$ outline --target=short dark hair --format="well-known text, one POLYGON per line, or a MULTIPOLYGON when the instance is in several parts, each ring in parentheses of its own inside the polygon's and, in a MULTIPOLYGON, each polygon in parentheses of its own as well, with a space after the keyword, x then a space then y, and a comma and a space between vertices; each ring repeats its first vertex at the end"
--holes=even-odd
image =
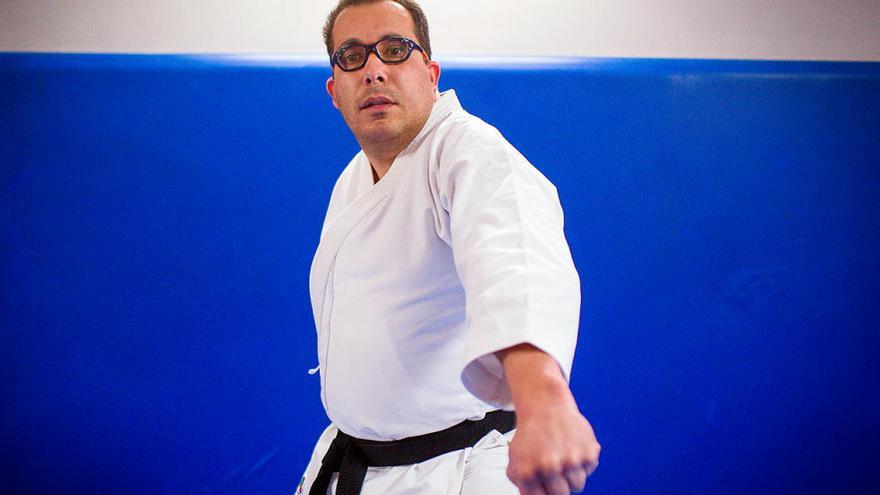
MULTIPOLYGON (((428 24, 427 19, 423 11, 416 1, 412 0, 389 0, 401 5, 409 12, 414 22, 415 30, 416 40, 423 49, 428 58, 431 59, 431 51, 428 24)), ((345 8, 352 6, 364 4, 375 3, 387 0, 341 0, 328 16, 323 29, 323 36, 329 57, 333 55, 333 46, 332 31, 338 16, 345 8)))

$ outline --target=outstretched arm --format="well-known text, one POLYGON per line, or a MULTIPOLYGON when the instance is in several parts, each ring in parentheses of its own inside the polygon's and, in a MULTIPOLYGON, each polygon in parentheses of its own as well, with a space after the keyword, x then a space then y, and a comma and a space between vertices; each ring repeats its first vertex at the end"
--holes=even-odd
POLYGON ((524 495, 566 495, 583 490, 587 477, 597 468, 600 449, 591 425, 581 413, 555 359, 531 344, 521 344, 497 352, 496 355, 502 363, 517 414, 517 430, 510 447, 510 462, 506 473, 524 495))

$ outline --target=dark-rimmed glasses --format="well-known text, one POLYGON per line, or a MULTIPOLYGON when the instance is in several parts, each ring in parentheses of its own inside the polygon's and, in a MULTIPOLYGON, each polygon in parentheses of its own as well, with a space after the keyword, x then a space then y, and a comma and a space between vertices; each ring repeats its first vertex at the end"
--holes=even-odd
POLYGON ((333 55, 330 60, 331 68, 335 65, 344 71, 356 71, 365 65, 370 53, 374 53, 385 64, 398 64, 407 60, 414 49, 424 53, 423 49, 413 40, 403 37, 389 37, 381 40, 371 45, 349 44, 340 47, 333 55))

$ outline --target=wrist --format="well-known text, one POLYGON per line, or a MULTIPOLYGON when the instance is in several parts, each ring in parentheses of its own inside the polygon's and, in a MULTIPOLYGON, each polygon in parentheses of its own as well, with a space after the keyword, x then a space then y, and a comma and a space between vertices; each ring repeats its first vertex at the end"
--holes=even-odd
POLYGON ((545 352, 529 344, 521 344, 498 352, 497 355, 502 363, 513 401, 519 417, 532 417, 555 413, 570 407, 577 408, 567 382, 556 360, 545 352))
POLYGON ((544 413, 570 406, 576 407, 573 396, 565 379, 558 369, 552 370, 539 370, 530 376, 530 385, 528 389, 515 391, 511 390, 513 399, 517 412, 520 416, 544 413))

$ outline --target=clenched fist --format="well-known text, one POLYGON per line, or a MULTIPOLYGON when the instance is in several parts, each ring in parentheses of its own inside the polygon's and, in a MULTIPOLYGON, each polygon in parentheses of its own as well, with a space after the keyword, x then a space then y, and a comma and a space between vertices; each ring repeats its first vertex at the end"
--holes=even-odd
POLYGON ((517 429, 510 446, 507 474, 523 495, 569 495, 583 490, 588 476, 595 470, 599 462, 600 447, 591 425, 578 409, 574 399, 555 361, 547 354, 529 345, 522 345, 499 352, 511 391, 517 414, 517 429))

